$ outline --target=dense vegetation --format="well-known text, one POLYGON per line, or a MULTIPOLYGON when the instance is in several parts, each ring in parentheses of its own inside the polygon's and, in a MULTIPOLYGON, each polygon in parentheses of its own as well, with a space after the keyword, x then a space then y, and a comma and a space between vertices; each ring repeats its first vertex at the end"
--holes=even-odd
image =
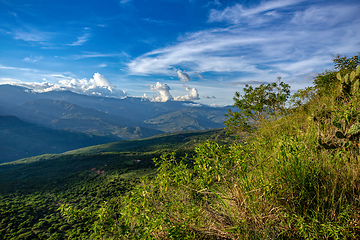
POLYGON ((360 203, 359 199, 360 189, 360 142, 360 95, 359 86, 360 76, 359 55, 351 58, 339 56, 334 59, 336 70, 323 72, 315 78, 314 87, 299 91, 288 101, 288 86, 280 81, 274 84, 262 85, 256 88, 246 87, 244 96, 236 94, 234 107, 239 108, 229 112, 227 124, 235 131, 245 129, 253 133, 246 143, 237 143, 227 146, 207 141, 195 149, 196 155, 189 157, 168 153, 155 160, 157 175, 143 179, 128 194, 118 197, 116 205, 108 201, 95 211, 91 212, 76 208, 69 204, 62 205, 62 213, 70 220, 87 220, 93 222, 90 234, 93 238, 108 239, 357 239, 360 235, 360 203), (252 111, 242 111, 244 106, 251 107, 252 111))
POLYGON ((93 221, 88 219, 72 219, 68 220, 61 215, 59 207, 65 204, 91 212, 96 210, 106 201, 117 207, 118 198, 139 182, 139 178, 148 175, 153 175, 155 171, 152 159, 159 157, 162 153, 176 151, 178 155, 193 154, 195 145, 208 139, 224 144, 233 140, 225 134, 225 130, 216 130, 196 132, 189 131, 176 134, 166 134, 146 139, 110 143, 76 150, 61 154, 50 154, 18 160, 10 163, 0 164, 0 239, 88 239, 93 230, 92 225, 93 221))
POLYGON ((360 77, 359 56, 349 57, 338 56, 334 59, 335 69, 320 74, 314 78, 314 86, 297 92, 290 97, 289 86, 280 81, 255 87, 245 86, 244 95, 236 92, 234 108, 227 115, 226 123, 233 134, 240 136, 246 131, 249 135, 246 142, 235 141, 224 135, 225 130, 174 134, 136 141, 125 141, 86 148, 59 155, 46 155, 0 165, 0 239, 357 239, 360 235, 360 164, 360 93, 359 89, 360 77))

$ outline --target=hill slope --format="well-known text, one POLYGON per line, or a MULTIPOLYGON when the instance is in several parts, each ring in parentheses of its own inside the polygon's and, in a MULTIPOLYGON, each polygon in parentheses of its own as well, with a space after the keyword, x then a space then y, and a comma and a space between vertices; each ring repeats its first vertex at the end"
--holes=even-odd
POLYGON ((166 152, 176 151, 179 157, 194 154, 194 147, 207 139, 213 140, 224 144, 234 140, 225 135, 225 129, 223 129, 196 132, 191 131, 175 134, 165 134, 146 139, 117 142, 84 148, 60 154, 49 154, 23 159, 9 163, 0 164, 0 239, 88 239, 93 221, 86 217, 82 219, 68 219, 60 214, 59 207, 63 204, 69 204, 79 209, 87 209, 88 213, 98 208, 106 201, 113 204, 117 204, 119 198, 139 183, 139 177, 148 176, 153 176, 155 172, 154 163, 152 159, 166 152))
POLYGON ((14 116, 0 116, 0 163, 15 160, 26 157, 38 155, 46 153, 58 153, 82 147, 115 141, 117 139, 113 137, 103 137, 95 136, 78 132, 73 132, 61 130, 56 130, 25 122, 14 116))

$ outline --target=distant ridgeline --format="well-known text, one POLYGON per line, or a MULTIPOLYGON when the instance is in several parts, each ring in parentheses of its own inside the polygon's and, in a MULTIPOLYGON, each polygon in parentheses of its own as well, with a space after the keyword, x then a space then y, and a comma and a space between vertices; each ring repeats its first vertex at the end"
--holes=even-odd
POLYGON ((121 99, 82 95, 68 91, 57 91, 41 93, 35 93, 24 87, 9 85, 0 85, 0 141, 3 142, 0 162, 15 160, 21 158, 46 153, 57 153, 81 147, 124 139, 136 139, 148 137, 167 132, 175 132, 187 130, 203 130, 224 127, 223 123, 225 119, 224 115, 227 111, 227 107, 220 107, 216 108, 207 106, 197 105, 187 102, 170 101, 166 102, 153 102, 139 98, 130 97, 121 99), (18 118, 13 121, 9 120, 9 116, 15 116, 18 118), (53 129, 71 131, 68 135, 63 131, 55 131, 53 129))

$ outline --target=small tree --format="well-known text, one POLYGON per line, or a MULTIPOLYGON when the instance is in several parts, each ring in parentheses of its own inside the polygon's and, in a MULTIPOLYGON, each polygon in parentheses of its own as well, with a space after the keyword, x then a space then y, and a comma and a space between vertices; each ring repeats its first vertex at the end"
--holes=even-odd
POLYGON ((238 109, 238 111, 234 111, 229 109, 226 115, 227 119, 224 123, 228 128, 230 133, 237 130, 253 131, 257 124, 266 119, 275 119, 286 114, 287 111, 286 102, 290 95, 290 86, 281 81, 280 76, 277 82, 266 84, 262 84, 255 88, 246 84, 244 90, 244 96, 237 92, 235 94, 233 107, 238 109))
POLYGON ((336 55, 333 60, 334 66, 335 69, 330 71, 331 70, 326 70, 326 71, 317 75, 314 79, 314 86, 317 90, 318 94, 322 95, 323 94, 328 94, 332 92, 337 85, 338 82, 337 75, 339 73, 342 75, 347 75, 345 74, 350 73, 356 69, 360 64, 360 53, 357 55, 352 56, 354 57, 349 57, 343 56, 339 54, 336 55))

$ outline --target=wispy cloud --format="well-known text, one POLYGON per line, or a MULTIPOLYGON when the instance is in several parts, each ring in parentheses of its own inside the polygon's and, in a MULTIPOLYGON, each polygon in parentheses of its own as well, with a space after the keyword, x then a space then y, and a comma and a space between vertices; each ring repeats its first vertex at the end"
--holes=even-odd
POLYGON ((19 40, 27 41, 28 42, 32 42, 43 43, 49 41, 51 38, 52 33, 37 31, 39 30, 32 30, 28 31, 22 30, 17 30, 13 32, 14 38, 14 39, 19 40))
POLYGON ((247 8, 240 4, 236 4, 230 7, 227 7, 223 10, 212 10, 210 14, 209 21, 212 22, 220 22, 224 21, 228 22, 232 24, 258 24, 266 22, 278 17, 278 15, 276 11, 293 6, 306 0, 289 0, 285 1, 281 0, 274 0, 272 1, 264 1, 252 8, 247 8))
POLYGON ((239 4, 220 10, 211 10, 209 17, 209 22, 224 22, 227 26, 208 29, 197 32, 189 33, 180 37, 177 42, 172 45, 154 50, 136 58, 128 64, 129 74, 140 75, 151 75, 160 74, 173 76, 176 69, 183 68, 188 72, 229 73, 243 75, 243 81, 250 79, 261 82, 273 80, 280 76, 301 80, 303 76, 315 71, 322 71, 331 66, 331 53, 349 53, 359 48, 360 32, 353 29, 360 29, 360 18, 358 14, 360 5, 349 1, 341 5, 335 2, 318 4, 301 4, 306 0, 299 0, 283 1, 277 0, 275 1, 265 1, 254 7, 248 8, 239 4), (252 18, 257 18, 256 27, 252 18))
POLYGON ((5 66, 0 64, 0 69, 10 70, 23 71, 38 71, 38 70, 30 68, 15 67, 9 66, 5 66))
POLYGON ((87 52, 87 53, 75 55, 71 57, 76 60, 90 58, 104 58, 109 57, 124 58, 129 58, 129 55, 124 52, 118 53, 111 53, 107 54, 94 52, 87 52))
POLYGON ((31 63, 34 63, 39 61, 44 58, 41 56, 28 56, 30 57, 25 57, 23 60, 23 61, 31 63))
POLYGON ((71 46, 80 46, 84 44, 84 43, 88 41, 91 35, 89 33, 85 33, 84 35, 77 38, 77 41, 74 42, 70 44, 67 45, 71 46))

